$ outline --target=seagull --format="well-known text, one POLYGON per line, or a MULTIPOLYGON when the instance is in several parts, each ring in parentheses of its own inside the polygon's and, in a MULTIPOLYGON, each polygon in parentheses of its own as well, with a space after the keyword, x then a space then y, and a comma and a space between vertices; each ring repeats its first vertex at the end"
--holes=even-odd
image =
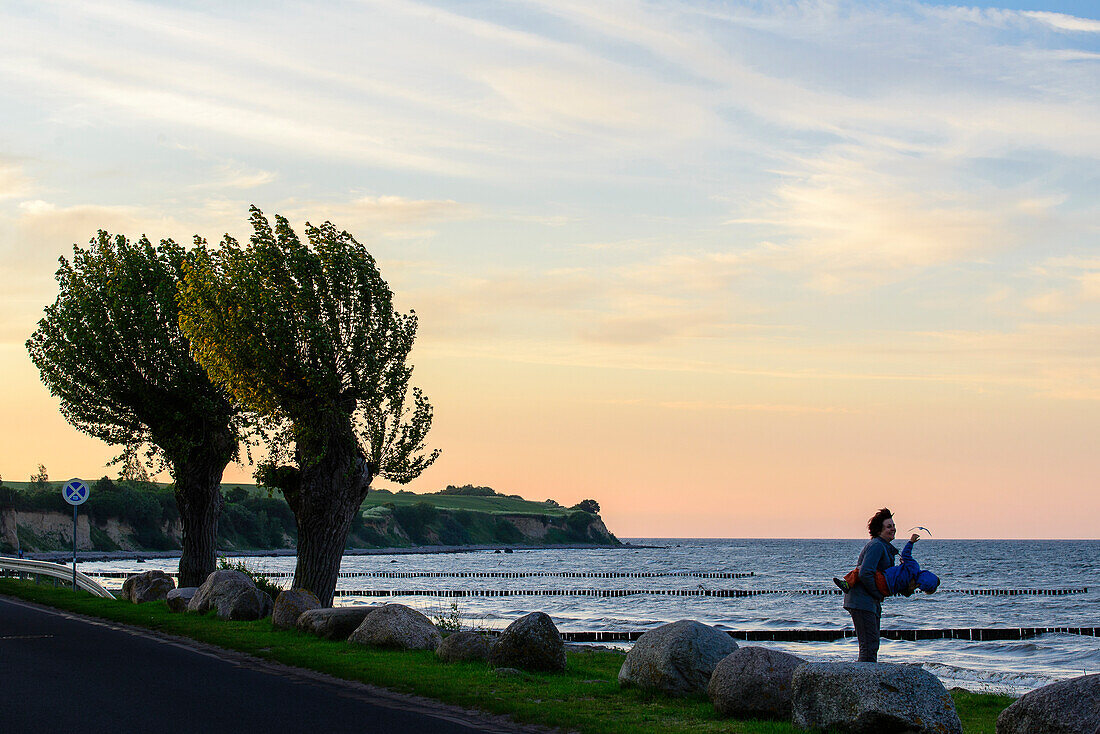
POLYGON ((930 530, 923 526, 915 526, 912 528, 910 528, 910 532, 913 530, 921 530, 928 534, 929 536, 933 536, 930 530))

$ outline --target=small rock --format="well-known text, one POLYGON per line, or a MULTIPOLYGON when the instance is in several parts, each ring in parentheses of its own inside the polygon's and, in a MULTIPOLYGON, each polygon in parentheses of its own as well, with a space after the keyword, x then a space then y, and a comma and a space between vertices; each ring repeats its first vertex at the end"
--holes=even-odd
POLYGON ((427 617, 420 612, 401 604, 387 604, 370 610, 359 626, 348 638, 348 642, 367 646, 414 650, 436 650, 441 643, 442 638, 438 630, 427 617))
POLYGON ((655 628, 641 636, 627 655, 618 675, 620 685, 660 691, 672 695, 687 695, 705 692, 712 672, 720 661, 738 648, 737 643, 725 632, 693 620, 681 620, 655 628))
POLYGON ((996 734, 1100 734, 1100 674, 1092 674, 1057 682, 1034 690, 1024 695, 1000 713, 996 722, 996 734))
POLYGON ((719 662, 712 674, 707 689, 708 697, 721 717, 790 719, 792 710, 791 696, 792 692, 791 681, 795 669, 805 661, 801 658, 784 652, 753 646, 742 646, 719 662))
POLYGON ((524 616, 510 624, 501 634, 490 652, 489 663, 495 667, 512 667, 524 670, 558 672, 566 669, 566 657, 563 641, 551 618, 543 612, 535 612, 524 616))
POLYGON ((369 612, 378 607, 374 604, 348 607, 312 609, 304 612, 298 617, 296 625, 299 630, 328 640, 343 641, 360 625, 369 612))
POLYGON ((831 729, 848 734, 881 734, 885 732, 911 732, 915 734, 962 734, 962 727, 951 696, 937 678, 917 665, 878 663, 837 662, 833 663, 805 663, 796 669, 792 678, 792 724, 803 729, 831 729))
POLYGON ((436 652, 437 657, 444 662, 487 660, 491 649, 491 643, 487 635, 471 631, 459 631, 444 637, 436 652))
POLYGON ((493 673, 502 677, 515 677, 524 675, 523 671, 516 668, 508 667, 498 667, 493 669, 493 673))
POLYGON ((179 587, 168 592, 166 596, 166 600, 168 607, 171 612, 180 613, 186 611, 188 604, 198 589, 198 587, 179 587))
POLYGON ((272 625, 278 629, 291 629, 295 627, 299 616, 306 611, 320 608, 320 603, 317 597, 311 591, 304 589, 283 590, 275 600, 272 616, 272 625))
POLYGON ((124 582, 122 591, 123 597, 134 603, 143 603, 165 599, 168 592, 175 588, 175 581, 163 571, 157 570, 151 570, 142 573, 130 576, 124 582))

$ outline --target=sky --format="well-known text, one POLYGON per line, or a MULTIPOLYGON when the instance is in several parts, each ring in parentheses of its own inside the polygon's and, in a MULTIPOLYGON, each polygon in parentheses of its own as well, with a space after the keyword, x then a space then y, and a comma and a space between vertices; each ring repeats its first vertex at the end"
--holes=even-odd
MULTIPOLYGON (((301 224, 329 220, 368 246, 404 308, 420 318, 413 379, 436 407, 430 442, 443 456, 408 488, 421 493, 469 483, 536 500, 598 500, 609 528, 621 537, 861 537, 874 510, 890 506, 902 530, 919 524, 946 538, 1099 538, 1100 501, 1100 9, 1092 2, 739 2, 515 0, 510 2, 85 2, 8 0, 0 12, 0 477, 25 482, 41 462, 52 479, 102 476, 118 451, 67 426, 23 346, 56 291, 56 261, 100 230, 152 238, 247 237, 249 204, 301 224)), ((226 481, 249 481, 253 467, 229 466, 226 481)))

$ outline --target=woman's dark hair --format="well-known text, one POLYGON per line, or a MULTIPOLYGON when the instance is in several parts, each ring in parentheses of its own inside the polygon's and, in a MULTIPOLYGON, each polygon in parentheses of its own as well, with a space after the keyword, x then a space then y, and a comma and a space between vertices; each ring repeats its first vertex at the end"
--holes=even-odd
POLYGON ((884 521, 892 517, 892 512, 887 508, 882 508, 875 513, 868 521, 868 530, 872 538, 877 536, 882 532, 884 521))

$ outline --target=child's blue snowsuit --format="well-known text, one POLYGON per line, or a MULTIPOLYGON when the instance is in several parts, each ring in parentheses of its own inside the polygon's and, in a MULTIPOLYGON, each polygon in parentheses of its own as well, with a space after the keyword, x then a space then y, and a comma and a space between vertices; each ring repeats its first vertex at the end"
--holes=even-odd
POLYGON ((900 553, 900 564, 886 569, 883 573, 891 594, 910 594, 908 588, 915 579, 918 583, 918 588, 925 591, 933 591, 938 587, 939 579, 929 571, 922 571, 919 565, 912 556, 913 542, 909 540, 900 553))

